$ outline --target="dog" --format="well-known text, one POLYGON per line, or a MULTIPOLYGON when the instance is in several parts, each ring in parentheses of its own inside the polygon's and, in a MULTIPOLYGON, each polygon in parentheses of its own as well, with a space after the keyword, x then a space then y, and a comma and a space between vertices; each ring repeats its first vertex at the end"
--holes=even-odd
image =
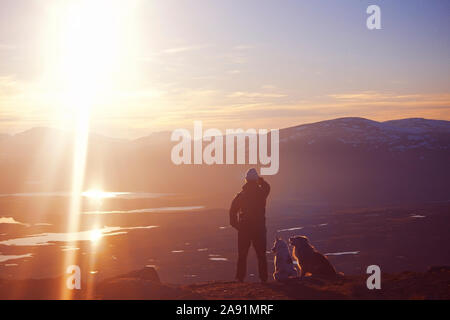
POLYGON ((293 277, 298 277, 298 272, 295 266, 294 266, 292 258, 289 251, 289 248, 286 242, 280 238, 276 238, 274 242, 273 248, 271 249, 275 254, 274 262, 275 270, 273 274, 273 278, 277 281, 285 281, 293 277))
POLYGON ((294 247, 292 255, 296 260, 302 271, 301 276, 302 277, 309 273, 311 275, 316 276, 335 277, 338 275, 335 269, 326 257, 322 254, 317 251, 309 242, 308 238, 304 236, 298 236, 289 238, 289 243, 294 247))

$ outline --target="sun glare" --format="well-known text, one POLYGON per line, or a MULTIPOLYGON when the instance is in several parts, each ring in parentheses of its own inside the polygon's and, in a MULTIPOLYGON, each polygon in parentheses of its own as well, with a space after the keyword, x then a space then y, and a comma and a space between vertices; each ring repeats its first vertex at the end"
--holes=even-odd
POLYGON ((82 196, 91 199, 97 199, 114 198, 115 196, 115 194, 111 192, 106 192, 101 190, 95 189, 91 189, 93 190, 89 190, 82 193, 82 196))
MULTIPOLYGON (((109 197, 108 193, 97 190, 83 192, 83 188, 90 122, 93 106, 110 96, 114 88, 114 81, 120 77, 121 56, 128 47, 123 41, 126 28, 125 20, 126 9, 135 1, 103 0, 71 0, 51 2, 48 30, 45 38, 46 48, 45 56, 47 60, 45 82, 51 87, 58 99, 58 103, 64 117, 68 118, 74 130, 73 164, 72 173, 72 193, 67 230, 69 234, 79 231, 79 220, 81 209, 81 197, 100 199, 109 197)), ((76 264, 76 256, 69 251, 65 258, 63 269, 68 265, 76 264)), ((94 230, 91 234, 91 241, 96 242, 103 236, 100 230, 94 230)), ((63 295, 63 299, 71 297, 63 295)))
POLYGON ((95 230, 91 230, 90 235, 90 241, 94 243, 98 242, 101 239, 103 235, 101 230, 99 229, 93 229, 95 230))
POLYGON ((44 38, 43 54, 45 58, 46 70, 44 81, 53 91, 62 118, 74 121, 74 117, 83 118, 87 123, 93 107, 107 104, 112 101, 120 83, 127 80, 131 73, 132 57, 136 55, 136 45, 134 27, 131 16, 137 1, 101 0, 68 0, 51 2, 48 11, 48 21, 44 38))

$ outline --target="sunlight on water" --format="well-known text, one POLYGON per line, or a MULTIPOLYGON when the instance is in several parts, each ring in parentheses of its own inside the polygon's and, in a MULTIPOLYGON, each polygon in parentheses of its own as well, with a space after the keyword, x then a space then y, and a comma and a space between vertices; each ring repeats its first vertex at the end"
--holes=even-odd
POLYGON ((9 260, 20 259, 30 257, 33 255, 30 253, 26 254, 20 255, 1 255, 0 253, 0 262, 4 262, 9 260))
POLYGON ((294 228, 282 229, 276 231, 281 232, 291 231, 300 230, 304 228, 302 227, 292 227, 294 228))
POLYGON ((99 190, 87 190, 89 191, 82 192, 82 196, 85 197, 93 199, 98 199, 111 198, 116 197, 116 194, 118 193, 110 192, 106 192, 99 190))
POLYGON ((70 251, 79 250, 80 248, 73 246, 61 246, 61 251, 70 251))
POLYGON ((103 236, 102 230, 98 229, 93 229, 95 230, 91 230, 90 235, 90 241, 96 243, 94 242, 98 242, 103 236))
MULTIPOLYGON (((97 199, 117 198, 118 199, 135 199, 154 198, 175 195, 171 193, 156 193, 134 192, 109 192, 98 190, 87 190, 89 191, 82 192, 81 195, 86 198, 97 199)), ((73 194, 69 192, 31 192, 29 193, 20 193, 0 194, 0 197, 69 197, 73 194)))
POLYGON ((64 242, 87 241, 97 241, 102 237, 119 235, 128 233, 129 230, 142 229, 149 229, 158 227, 156 226, 139 226, 137 227, 105 227, 100 229, 96 229, 69 233, 47 233, 32 235, 25 237, 0 241, 0 245, 25 246, 36 246, 49 245, 55 242, 64 242))
POLYGON ((228 259, 224 257, 223 257, 219 254, 209 254, 208 256, 208 260, 213 261, 228 261, 228 259))
POLYGON ((197 210, 205 208, 204 206, 186 206, 182 207, 171 207, 149 208, 141 209, 127 210, 123 210, 101 211, 88 211, 82 213, 84 214, 101 214, 134 213, 147 213, 168 212, 189 211, 197 210))
POLYGON ((227 258, 219 257, 210 257, 209 260, 214 261, 228 261, 228 260, 227 258))
POLYGON ((359 254, 360 251, 350 251, 346 252, 342 252, 328 253, 324 254, 327 256, 332 256, 349 255, 355 255, 359 254))
POLYGON ((16 220, 12 217, 0 217, 0 224, 15 224, 28 226, 28 224, 23 223, 16 220))

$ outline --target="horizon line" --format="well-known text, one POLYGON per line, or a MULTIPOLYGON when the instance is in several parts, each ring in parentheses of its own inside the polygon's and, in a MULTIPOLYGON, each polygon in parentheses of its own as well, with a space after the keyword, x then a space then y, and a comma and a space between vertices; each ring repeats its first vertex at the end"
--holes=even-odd
MULTIPOLYGON (((396 118, 387 120, 379 121, 368 118, 356 116, 350 116, 346 117, 340 117, 327 119, 311 122, 307 122, 296 125, 279 128, 259 128, 257 129, 280 130, 284 130, 299 127, 301 126, 317 124, 323 122, 333 121, 347 119, 354 119, 365 120, 374 122, 379 123, 384 123, 392 121, 411 120, 441 121, 450 123, 450 120, 442 119, 437 119, 418 117, 400 118, 396 118)), ((112 139, 133 141, 148 137, 153 134, 157 134, 170 133, 175 130, 180 128, 175 128, 172 130, 165 130, 155 131, 151 132, 146 135, 138 136, 134 138, 116 137, 101 133, 98 132, 94 129, 90 129, 89 135, 94 135, 112 139)), ((71 133, 72 129, 68 129, 60 128, 52 126, 37 126, 14 133, 8 133, 0 132, 0 136, 7 136, 12 137, 23 134, 30 131, 35 130, 43 129, 44 130, 53 130, 62 132, 67 133, 71 133)), ((234 128, 228 128, 235 130, 240 128, 244 130, 242 126, 234 128)), ((194 123, 195 119, 191 122, 194 123)))

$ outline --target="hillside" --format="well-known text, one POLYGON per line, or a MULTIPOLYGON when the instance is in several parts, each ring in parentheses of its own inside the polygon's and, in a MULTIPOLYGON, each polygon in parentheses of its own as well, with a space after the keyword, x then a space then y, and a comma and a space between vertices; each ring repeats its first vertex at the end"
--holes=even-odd
POLYGON ((366 276, 348 276, 336 281, 316 279, 307 279, 286 284, 274 282, 270 282, 266 284, 254 283, 217 282, 192 285, 187 288, 205 299, 246 299, 253 300, 262 299, 275 300, 286 299, 293 300, 358 299, 450 299, 450 272, 449 268, 438 271, 422 273, 405 272, 394 274, 382 274, 382 288, 378 290, 368 290, 365 284, 366 276))
MULTIPOLYGON (((330 299, 334 300, 349 299, 450 299, 450 267, 434 267, 423 273, 409 272, 382 275, 382 290, 368 290, 365 284, 366 276, 346 276, 338 280, 328 280, 313 278, 292 281, 288 283, 280 283, 271 281, 266 284, 256 283, 219 282, 200 283, 184 286, 168 285, 160 283, 158 279, 148 277, 149 273, 145 269, 109 279, 104 280, 93 288, 77 291, 73 298, 78 299, 179 299, 191 299, 200 300, 204 299, 223 300, 287 300, 317 300, 330 299)), ((0 280, 0 299, 57 299, 60 292, 58 289, 62 279, 41 279, 37 280, 20 281, 16 280, 0 280)))

